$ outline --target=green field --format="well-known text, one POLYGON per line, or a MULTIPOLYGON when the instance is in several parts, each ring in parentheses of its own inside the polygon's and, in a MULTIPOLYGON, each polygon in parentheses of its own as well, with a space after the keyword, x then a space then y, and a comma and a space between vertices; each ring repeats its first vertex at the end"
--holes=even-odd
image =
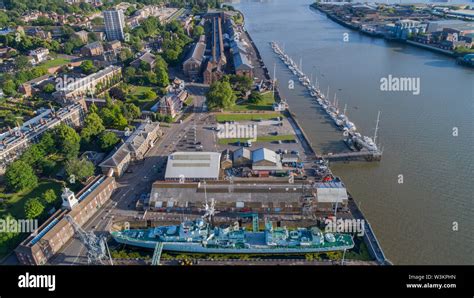
POLYGON ((57 58, 55 59, 46 61, 38 65, 38 67, 43 67, 48 69, 49 68, 53 67, 60 66, 70 63, 71 59, 61 58, 57 58))
MULTIPOLYGON (((278 135, 276 136, 265 136, 257 137, 257 141, 255 142, 270 142, 282 140, 281 141, 291 140, 295 140, 295 136, 293 135, 278 135)), ((220 139, 219 138, 218 143, 222 145, 232 144, 241 141, 239 142, 244 142, 250 139, 248 138, 227 138, 225 139, 220 139)))
POLYGON ((219 122, 236 121, 261 120, 259 119, 266 120, 284 116, 282 114, 278 112, 273 112, 275 113, 257 113, 227 114, 217 114, 215 119, 219 122))
POLYGON ((263 94, 262 93, 263 101, 257 104, 249 103, 245 102, 244 104, 238 104, 226 110, 231 111, 250 111, 254 110, 261 111, 271 111, 273 110, 273 106, 272 106, 275 101, 272 92, 267 92, 263 94))
POLYGON ((126 101, 134 104, 138 106, 143 110, 149 109, 151 107, 156 103, 157 98, 149 99, 145 99, 144 96, 145 92, 149 91, 153 91, 155 90, 151 87, 145 86, 131 86, 131 91, 128 95, 126 101))

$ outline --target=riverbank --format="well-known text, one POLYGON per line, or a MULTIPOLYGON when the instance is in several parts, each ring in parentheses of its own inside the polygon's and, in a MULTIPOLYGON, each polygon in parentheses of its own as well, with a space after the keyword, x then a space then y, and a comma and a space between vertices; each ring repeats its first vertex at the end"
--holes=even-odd
POLYGON ((384 39, 388 41, 411 45, 417 47, 445 55, 456 59, 461 58, 465 56, 465 54, 460 54, 453 51, 448 50, 418 42, 411 40, 395 39, 397 38, 390 37, 385 34, 381 32, 364 30, 363 28, 364 24, 358 24, 350 22, 345 21, 330 12, 330 11, 323 8, 316 3, 310 5, 310 9, 316 10, 324 14, 331 20, 345 27, 363 34, 373 37, 380 38, 384 39))

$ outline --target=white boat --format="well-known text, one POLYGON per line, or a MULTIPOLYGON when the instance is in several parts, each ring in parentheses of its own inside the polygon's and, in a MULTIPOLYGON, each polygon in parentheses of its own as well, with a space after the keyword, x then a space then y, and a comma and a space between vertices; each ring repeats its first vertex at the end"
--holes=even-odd
POLYGON ((354 123, 350 121, 346 121, 345 126, 349 131, 355 131, 356 129, 356 127, 354 123))

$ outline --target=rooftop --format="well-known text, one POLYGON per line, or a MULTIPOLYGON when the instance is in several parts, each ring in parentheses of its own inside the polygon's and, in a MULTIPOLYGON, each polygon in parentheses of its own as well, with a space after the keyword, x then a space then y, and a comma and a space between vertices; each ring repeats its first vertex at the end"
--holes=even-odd
POLYGON ((218 179, 220 168, 220 159, 221 153, 213 152, 176 152, 168 156, 168 160, 166 168, 165 179, 179 179, 184 176, 185 179, 218 179))

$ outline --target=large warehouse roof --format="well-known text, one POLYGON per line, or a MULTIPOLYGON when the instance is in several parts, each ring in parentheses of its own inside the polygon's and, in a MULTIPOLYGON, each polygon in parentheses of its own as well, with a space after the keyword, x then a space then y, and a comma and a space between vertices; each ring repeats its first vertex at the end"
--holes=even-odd
POLYGON ((317 190, 317 202, 322 203, 340 203, 347 202, 348 198, 347 192, 346 188, 342 187, 329 187, 325 186, 327 187, 318 187, 317 190))
POLYGON ((165 179, 180 179, 183 175, 185 179, 218 179, 220 167, 220 159, 221 153, 213 152, 176 152, 170 155, 169 154, 165 175, 165 179))

